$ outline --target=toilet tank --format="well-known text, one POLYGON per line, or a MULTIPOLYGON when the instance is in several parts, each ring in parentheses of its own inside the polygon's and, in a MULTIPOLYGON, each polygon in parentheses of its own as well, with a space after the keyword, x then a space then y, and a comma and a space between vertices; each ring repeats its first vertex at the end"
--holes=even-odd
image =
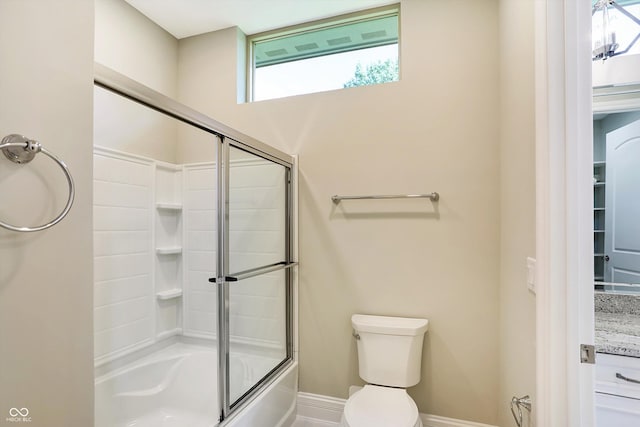
POLYGON ((391 317, 356 314, 352 317, 352 326, 356 333, 359 367, 359 376, 368 383, 373 384, 406 388, 415 385, 420 381, 421 373, 421 358, 424 335, 428 327, 428 319, 391 317))

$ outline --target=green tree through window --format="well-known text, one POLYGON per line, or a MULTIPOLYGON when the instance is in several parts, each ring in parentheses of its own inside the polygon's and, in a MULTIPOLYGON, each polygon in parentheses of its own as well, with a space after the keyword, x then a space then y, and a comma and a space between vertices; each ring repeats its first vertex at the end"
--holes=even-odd
POLYGON ((397 59, 393 60, 389 59, 385 61, 378 61, 367 65, 364 71, 362 64, 358 63, 353 77, 342 86, 346 88, 397 81, 399 80, 399 63, 397 59))

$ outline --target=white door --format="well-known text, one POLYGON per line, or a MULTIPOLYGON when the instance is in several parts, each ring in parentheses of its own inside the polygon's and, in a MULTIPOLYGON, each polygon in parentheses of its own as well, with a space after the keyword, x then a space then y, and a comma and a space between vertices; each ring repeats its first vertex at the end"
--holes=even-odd
POLYGON ((609 257, 605 264, 605 281, 620 283, 640 283, 640 119, 607 134, 606 141, 606 151, 605 232, 605 255, 609 257))

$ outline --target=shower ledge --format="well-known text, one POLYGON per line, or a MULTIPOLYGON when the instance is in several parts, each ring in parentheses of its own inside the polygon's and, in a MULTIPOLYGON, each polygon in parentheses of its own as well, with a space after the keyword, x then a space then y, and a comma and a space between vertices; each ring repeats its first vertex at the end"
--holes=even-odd
POLYGON ((159 247, 161 248, 156 248, 156 253, 160 255, 168 255, 181 254, 183 248, 179 247, 159 247))
POLYGON ((155 208, 162 210, 166 210, 181 211, 182 209, 182 205, 178 203, 157 203, 155 208))
POLYGON ((156 295, 159 300, 168 300, 181 297, 182 295, 182 289, 176 288, 172 288, 174 289, 164 290, 166 291, 157 292, 156 295))

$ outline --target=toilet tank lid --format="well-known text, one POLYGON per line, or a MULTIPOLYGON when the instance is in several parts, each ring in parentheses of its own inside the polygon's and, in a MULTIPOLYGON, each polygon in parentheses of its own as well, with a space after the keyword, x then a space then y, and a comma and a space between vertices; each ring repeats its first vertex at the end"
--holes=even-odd
POLYGON ((380 316, 358 314, 354 314, 351 319, 353 328, 359 332, 365 332, 392 335, 405 335, 414 336, 424 334, 428 328, 428 320, 419 318, 408 318, 380 316))

